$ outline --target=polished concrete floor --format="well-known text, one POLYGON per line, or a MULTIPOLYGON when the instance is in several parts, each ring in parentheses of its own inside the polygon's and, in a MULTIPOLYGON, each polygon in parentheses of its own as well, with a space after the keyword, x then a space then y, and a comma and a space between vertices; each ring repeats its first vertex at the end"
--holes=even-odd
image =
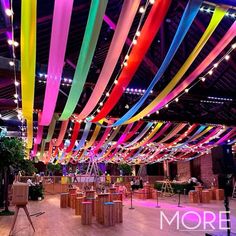
MULTIPOLYGON (((133 203, 134 209, 130 211, 130 199, 125 200, 123 210, 124 222, 113 227, 105 227, 99 224, 93 219, 92 225, 88 226, 81 225, 80 216, 74 216, 74 210, 69 208, 63 209, 59 209, 59 195, 47 196, 43 201, 33 202, 31 201, 28 205, 29 211, 32 215, 39 212, 46 212, 39 216, 32 216, 32 220, 37 232, 34 233, 26 217, 25 213, 21 209, 18 217, 14 231, 14 235, 21 236, 29 236, 33 235, 48 236, 72 236, 76 235, 83 236, 154 236, 158 235, 165 236, 179 235, 177 236, 198 235, 205 235, 205 232, 211 231, 211 228, 219 229, 219 216, 218 212, 224 210, 223 201, 214 201, 210 204, 188 204, 186 198, 182 196, 181 203, 181 207, 178 207, 177 196, 171 197, 161 198, 159 202, 161 208, 156 208, 156 201, 151 199, 149 200, 144 200, 134 199, 133 203), (212 212, 216 213, 216 220, 212 222, 212 225, 206 225, 208 231, 204 229, 204 224, 203 220, 204 216, 204 211, 212 211, 206 214, 206 218, 209 222, 214 217, 212 212), (179 229, 177 229, 177 214, 170 227, 163 216, 164 213, 169 222, 176 213, 179 214, 179 229), (186 228, 196 227, 196 230, 190 230, 186 228), (161 213, 163 221, 162 228, 161 230, 161 213), (201 219, 198 218, 200 215, 201 219)), ((0 236, 8 235, 13 220, 13 216, 7 216, 3 217, 0 217, 0 236)), ((232 231, 236 233, 236 200, 232 200, 230 204, 231 206, 231 219, 232 231)))

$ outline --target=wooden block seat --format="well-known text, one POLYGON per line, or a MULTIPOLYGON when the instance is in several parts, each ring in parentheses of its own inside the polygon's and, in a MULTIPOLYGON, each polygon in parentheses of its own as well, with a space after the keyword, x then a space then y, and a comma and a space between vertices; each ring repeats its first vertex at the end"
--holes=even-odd
POLYGON ((95 198, 90 197, 86 197, 86 201, 92 202, 92 215, 95 216, 96 212, 96 198, 94 197, 95 198))
POLYGON ((90 198, 95 198, 95 194, 96 194, 95 190, 89 190, 85 191, 85 193, 86 199, 87 197, 90 198))
POLYGON ((190 191, 189 192, 189 202, 192 203, 198 203, 199 201, 199 196, 197 191, 193 190, 192 190, 190 191))
POLYGON ((66 208, 68 205, 68 201, 69 193, 61 193, 60 196, 60 208, 66 208))
POLYGON ((106 202, 103 204, 104 210, 104 217, 103 222, 104 226, 114 226, 115 224, 115 216, 114 212, 115 208, 114 209, 115 204, 112 202, 106 202))
POLYGON ((210 203, 211 198, 210 193, 208 190, 203 190, 202 193, 202 203, 210 203))
POLYGON ((81 218, 81 223, 84 225, 90 225, 92 222, 92 203, 90 202, 82 202, 81 218))
POLYGON ((121 202, 123 198, 122 193, 111 193, 110 196, 110 200, 111 202, 115 200, 120 200, 121 202))
POLYGON ((82 202, 86 201, 85 200, 85 197, 76 197, 75 208, 75 215, 81 215, 82 207, 82 202))
POLYGON ((111 194, 107 193, 101 193, 103 194, 99 194, 97 195, 96 206, 96 218, 97 222, 103 224, 104 220, 104 208, 103 204, 106 202, 109 202, 109 197, 110 199, 109 195, 111 194))
POLYGON ((114 211, 115 219, 115 223, 122 223, 123 221, 123 210, 122 201, 118 200, 114 200, 116 201, 113 201, 114 205, 114 211))
POLYGON ((224 200, 224 189, 217 189, 215 190, 216 192, 216 200, 224 200))
POLYGON ((75 192, 74 194, 70 194, 70 207, 73 209, 75 209, 76 196, 77 196, 75 192))

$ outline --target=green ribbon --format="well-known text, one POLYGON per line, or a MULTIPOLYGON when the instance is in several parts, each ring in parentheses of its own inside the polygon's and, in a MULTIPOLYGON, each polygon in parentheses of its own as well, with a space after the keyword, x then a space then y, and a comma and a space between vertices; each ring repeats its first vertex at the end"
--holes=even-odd
POLYGON ((103 20, 103 18, 107 4, 108 0, 92 0, 91 7, 90 5, 90 10, 87 23, 83 40, 75 72, 70 92, 64 109, 59 120, 65 120, 69 118, 75 109, 80 97, 87 77, 92 60, 95 50, 103 20))

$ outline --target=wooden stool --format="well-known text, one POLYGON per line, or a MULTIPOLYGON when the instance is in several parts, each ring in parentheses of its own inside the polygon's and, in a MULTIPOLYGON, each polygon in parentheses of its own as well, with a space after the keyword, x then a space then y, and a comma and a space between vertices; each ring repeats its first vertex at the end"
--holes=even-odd
POLYGON ((86 193, 85 194, 86 198, 95 198, 95 192, 96 194, 95 190, 88 190, 84 192, 86 193))
POLYGON ((199 202, 199 198, 198 193, 197 191, 192 190, 190 191, 189 192, 189 199, 190 203, 198 203, 199 202))
POLYGON ((84 225, 90 225, 92 222, 92 203, 90 202, 82 202, 81 220, 81 223, 84 225))
POLYGON ((114 187, 115 188, 112 187, 110 188, 109 189, 109 193, 116 193, 116 188, 114 187))
POLYGON ((213 200, 213 190, 211 189, 207 189, 209 193, 210 200, 213 200))
POLYGON ((116 200, 117 201, 113 201, 114 205, 115 222, 116 223, 122 223, 123 221, 123 212, 122 201, 116 200))
POLYGON ((202 203, 210 203, 210 192, 207 190, 203 190, 202 193, 202 203))
POLYGON ((82 203, 83 202, 85 201, 85 197, 76 197, 75 210, 75 215, 81 215, 82 203))
POLYGON ((101 194, 98 194, 96 208, 96 216, 97 222, 101 223, 102 225, 104 221, 104 207, 103 205, 104 203, 109 201, 109 195, 111 194, 105 193, 101 194))
POLYGON ((104 226, 114 226, 115 224, 115 219, 114 215, 115 217, 114 210, 114 203, 112 202, 105 202, 103 206, 104 208, 104 218, 103 220, 104 226))
POLYGON ((74 194, 70 194, 70 207, 73 209, 75 209, 76 196, 77 196, 75 192, 74 194))
POLYGON ((203 186, 198 185, 200 186, 195 186, 195 191, 198 192, 200 202, 202 202, 202 194, 203 186))
POLYGON ((92 215, 95 216, 96 210, 96 198, 87 198, 86 196, 86 201, 92 202, 92 215))
POLYGON ((224 189, 216 189, 216 200, 224 200, 224 189))
POLYGON ((110 200, 111 202, 117 200, 123 201, 122 200, 122 193, 111 193, 110 196, 110 200))
POLYGON ((217 188, 215 187, 210 188, 212 189, 212 200, 216 200, 216 192, 217 188))
POLYGON ((68 198, 69 194, 67 193, 61 193, 60 196, 60 208, 66 208, 68 205, 68 198))

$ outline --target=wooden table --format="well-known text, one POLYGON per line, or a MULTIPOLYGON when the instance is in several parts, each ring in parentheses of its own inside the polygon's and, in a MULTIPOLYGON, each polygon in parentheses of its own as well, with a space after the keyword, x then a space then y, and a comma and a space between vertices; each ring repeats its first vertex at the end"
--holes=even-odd
POLYGON ((105 202, 109 202, 109 195, 111 194, 107 193, 101 193, 103 194, 98 194, 97 198, 96 211, 96 218, 99 223, 103 224, 104 220, 104 204, 105 202))

